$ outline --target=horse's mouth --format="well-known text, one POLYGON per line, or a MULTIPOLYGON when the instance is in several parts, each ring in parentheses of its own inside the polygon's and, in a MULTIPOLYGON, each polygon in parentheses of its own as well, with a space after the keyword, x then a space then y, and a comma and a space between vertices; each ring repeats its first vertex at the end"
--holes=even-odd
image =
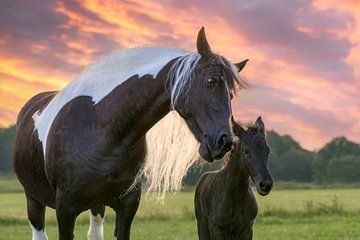
POLYGON ((207 143, 205 142, 207 141, 202 141, 199 148, 199 152, 201 157, 208 162, 213 162, 214 160, 214 158, 213 158, 210 150, 207 143))
POLYGON ((224 151, 224 149, 220 150, 211 151, 206 141, 202 141, 200 145, 199 152, 202 158, 208 162, 214 162, 214 160, 219 160, 223 159, 226 154, 226 153, 230 152, 231 148, 228 150, 224 151))

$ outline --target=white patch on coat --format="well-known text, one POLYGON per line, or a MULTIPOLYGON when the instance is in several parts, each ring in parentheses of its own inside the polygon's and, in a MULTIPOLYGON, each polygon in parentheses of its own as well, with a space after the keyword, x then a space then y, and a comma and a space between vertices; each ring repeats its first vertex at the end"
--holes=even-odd
POLYGON ((155 77, 162 68, 171 60, 177 57, 185 55, 188 52, 178 49, 159 47, 139 47, 137 48, 132 48, 115 52, 103 58, 95 64, 91 65, 56 95, 43 110, 42 112, 37 111, 33 116, 35 126, 34 130, 38 131, 39 139, 42 143, 44 155, 46 150, 47 137, 53 121, 63 106, 78 96, 90 96, 95 105, 115 88, 120 85, 126 80, 132 76, 137 75, 140 77, 149 74, 155 77))
POLYGON ((90 226, 87 235, 88 240, 103 240, 103 227, 104 219, 100 216, 102 215, 98 214, 95 216, 93 215, 91 211, 89 211, 90 221, 90 226))
POLYGON ((46 240, 48 239, 44 229, 40 230, 40 231, 35 228, 31 223, 32 222, 28 222, 30 223, 30 225, 32 232, 32 240, 46 240))

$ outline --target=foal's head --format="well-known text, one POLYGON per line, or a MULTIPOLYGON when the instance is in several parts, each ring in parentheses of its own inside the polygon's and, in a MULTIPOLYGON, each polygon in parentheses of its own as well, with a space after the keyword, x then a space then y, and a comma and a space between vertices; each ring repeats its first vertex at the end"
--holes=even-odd
POLYGON ((231 99, 236 86, 242 86, 238 74, 246 64, 247 60, 234 65, 224 58, 212 52, 205 35, 203 27, 198 34, 197 43, 197 49, 198 53, 191 53, 179 58, 174 64, 170 73, 171 77, 172 107, 180 113, 187 123, 190 129, 201 144, 199 151, 201 156, 206 160, 211 162, 215 159, 221 159, 225 153, 232 149, 233 143, 233 135, 231 125, 231 119, 232 115, 231 106, 231 99))
POLYGON ((265 127, 261 117, 258 117, 254 125, 249 127, 246 131, 238 124, 234 122, 234 132, 239 138, 239 142, 236 147, 235 153, 237 153, 237 156, 232 156, 238 158, 241 162, 240 166, 244 169, 251 178, 255 185, 257 190, 260 195, 264 196, 268 194, 272 188, 273 184, 273 180, 271 174, 269 170, 269 157, 270 149, 266 142, 265 135, 265 127))

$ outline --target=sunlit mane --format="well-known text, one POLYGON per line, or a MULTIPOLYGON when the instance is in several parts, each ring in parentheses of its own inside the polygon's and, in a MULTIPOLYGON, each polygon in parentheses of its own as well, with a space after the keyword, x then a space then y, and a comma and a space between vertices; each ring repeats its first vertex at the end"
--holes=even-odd
MULTIPOLYGON (((148 131, 146 135, 147 149, 147 154, 144 165, 138 173, 135 181, 129 190, 135 187, 138 182, 144 179, 146 180, 145 184, 148 192, 156 193, 160 197, 164 197, 165 192, 175 192, 181 189, 183 178, 186 176, 188 169, 201 159, 198 152, 199 144, 190 131, 183 118, 175 111, 171 111, 167 115, 148 131)), ((191 86, 191 82, 194 77, 194 70, 201 57, 198 53, 189 53, 180 57, 175 61, 168 74, 168 80, 170 84, 171 94, 171 106, 174 109, 179 96, 186 93, 187 89, 191 86)), ((214 55, 210 62, 214 64, 219 63, 223 65, 225 69, 225 74, 227 74, 227 85, 230 91, 234 91, 237 86, 243 86, 236 67, 224 58, 218 55, 214 55)))
POLYGON ((179 96, 180 95, 185 92, 188 87, 189 87, 194 76, 194 71, 197 64, 201 57, 198 53, 192 52, 178 58, 172 66, 169 72, 167 81, 168 80, 170 84, 171 94, 171 106, 174 110, 174 108, 179 96))
MULTIPOLYGON (((90 96, 94 105, 99 102, 115 88, 134 75, 143 76, 149 74, 155 78, 160 70, 169 62, 176 59, 170 69, 166 79, 171 95, 171 109, 175 108, 179 96, 185 94, 194 79, 196 67, 201 57, 197 52, 188 52, 178 49, 159 47, 139 47, 115 52, 103 58, 96 63, 90 66, 54 97, 42 112, 38 111, 33 116, 36 131, 43 146, 44 154, 46 153, 46 145, 48 133, 55 118, 64 105, 79 96, 90 96)), ((161 196, 168 191, 172 192, 177 191, 181 188, 183 179, 189 169, 200 157, 198 153, 199 144, 196 140, 183 119, 173 110, 146 133, 147 153, 144 164, 137 175, 131 190, 141 179, 146 178, 147 192, 156 192, 161 196)), ((241 85, 236 67, 219 55, 214 55, 209 63, 223 64, 225 70, 227 85, 230 91, 234 90, 237 85, 241 85)))
POLYGON ((157 193, 159 197, 163 197, 166 192, 175 192, 181 189, 183 179, 190 167, 200 159, 199 152, 198 154, 199 144, 197 140, 196 140, 183 119, 176 111, 171 111, 146 133, 147 153, 146 158, 143 166, 137 175, 135 181, 130 189, 131 189, 141 180, 146 180, 146 186, 147 192, 157 193))

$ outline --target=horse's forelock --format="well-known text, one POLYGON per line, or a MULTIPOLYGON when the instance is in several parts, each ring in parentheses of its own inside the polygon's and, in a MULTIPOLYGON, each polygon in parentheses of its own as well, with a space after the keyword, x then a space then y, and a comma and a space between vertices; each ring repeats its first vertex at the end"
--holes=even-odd
MULTIPOLYGON (((187 54, 178 58, 174 63, 170 69, 168 75, 167 80, 169 83, 171 94, 171 106, 173 110, 178 99, 181 94, 186 94, 186 90, 189 88, 194 77, 194 73, 195 69, 201 58, 199 54, 195 52, 191 52, 187 54)), ((219 55, 213 54, 213 57, 208 60, 211 65, 219 64, 223 66, 225 70, 225 74, 227 75, 224 80, 230 92, 236 93, 237 89, 241 89, 246 87, 246 82, 241 78, 235 65, 231 64, 227 59, 219 55)))
POLYGON ((178 58, 174 63, 169 71, 168 76, 168 81, 170 86, 171 96, 171 106, 173 110, 178 99, 181 94, 185 93, 194 77, 195 68, 199 61, 201 57, 197 52, 191 52, 187 54, 178 58))

